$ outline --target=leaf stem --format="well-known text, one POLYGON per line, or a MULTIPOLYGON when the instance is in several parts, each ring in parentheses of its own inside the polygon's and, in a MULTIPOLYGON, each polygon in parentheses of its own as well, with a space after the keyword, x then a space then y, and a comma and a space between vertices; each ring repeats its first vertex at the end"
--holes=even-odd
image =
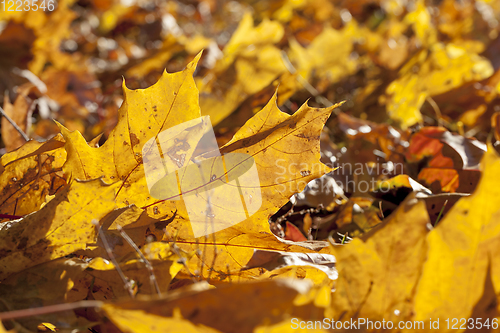
POLYGON ((36 316, 49 314, 58 312, 69 311, 81 308, 99 308, 103 306, 105 302, 94 300, 83 300, 77 302, 53 305, 41 307, 10 311, 0 313, 0 320, 8 320, 26 317, 36 316))
MULTIPOLYGON (((282 51, 281 56, 283 62, 288 71, 292 74, 297 74, 296 77, 297 81, 312 95, 315 97, 315 101, 327 107, 333 106, 334 104, 326 98, 322 96, 320 92, 313 86, 304 78, 299 74, 298 75, 296 69, 290 61, 286 52, 282 51)), ((336 109, 332 111, 337 115, 340 111, 336 109)))
POLYGON ((102 231, 102 228, 98 221, 94 219, 92 222, 96 227, 98 229, 98 233, 97 238, 101 237, 101 239, 106 251, 112 262, 115 267, 116 270, 122 280, 123 280, 125 289, 128 291, 131 298, 134 298, 134 294, 132 284, 130 280, 125 276, 118 263, 116 260, 111 248, 106 238, 106 237, 102 231))
POLYGON ((25 217, 23 216, 14 215, 6 214, 0 214, 0 218, 4 218, 8 219, 13 220, 19 219, 25 217))
POLYGON ((135 251, 138 254, 148 270, 150 275, 150 279, 151 289, 156 291, 156 292, 161 298, 161 293, 154 271, 153 267, 149 260, 147 260, 143 253, 140 250, 134 242, 126 233, 120 225, 117 225, 117 229, 121 235, 127 242, 135 251))
POLYGON ((29 141, 30 139, 28 135, 10 118, 4 111, 2 107, 0 107, 0 114, 5 117, 10 124, 14 127, 25 140, 25 141, 29 141))
POLYGON ((437 225, 441 217, 448 202, 448 198, 444 203, 439 213, 435 223, 434 224, 434 228, 437 225))

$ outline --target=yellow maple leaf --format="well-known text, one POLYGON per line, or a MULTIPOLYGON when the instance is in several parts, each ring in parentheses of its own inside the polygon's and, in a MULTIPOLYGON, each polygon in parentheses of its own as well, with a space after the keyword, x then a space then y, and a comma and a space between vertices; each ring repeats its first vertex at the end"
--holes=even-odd
POLYGON ((0 288, 2 304, 6 306, 2 311, 8 310, 12 311, 26 308, 26 303, 35 295, 41 305, 49 305, 61 303, 65 301, 68 294, 74 285, 74 281, 78 280, 84 273, 84 271, 88 265, 75 258, 59 258, 37 266, 31 267, 13 275, 2 281, 0 288))
MULTIPOLYGON (((311 250, 279 240, 270 232, 268 220, 278 209, 284 205, 293 194, 302 190, 308 182, 328 172, 329 168, 320 162, 319 137, 324 123, 336 105, 329 108, 318 109, 303 105, 294 115, 290 116, 280 111, 276 104, 276 93, 266 106, 246 123, 220 151, 223 154, 241 153, 250 155, 255 161, 259 175, 262 206, 256 213, 239 223, 215 233, 204 241, 213 244, 206 244, 202 255, 193 258, 190 265, 193 270, 203 265, 219 272, 213 277, 224 280, 228 278, 227 273, 228 267, 235 275, 246 264, 253 254, 253 248, 285 251, 304 252, 311 250)), ((168 234, 175 235, 180 246, 192 251, 197 250, 199 246, 187 221, 188 217, 185 206, 179 205, 176 219, 166 227, 168 234)), ((256 272, 246 272, 244 276, 253 276, 256 272)), ((213 275, 212 273, 204 271, 203 276, 213 275)), ((206 221, 210 226, 210 218, 206 221)))
MULTIPOLYGON (((190 190, 182 190, 177 199, 182 196, 183 201, 165 201, 158 203, 146 181, 144 163, 151 158, 145 155, 143 150, 147 141, 160 137, 170 128, 183 127, 173 141, 175 146, 161 148, 176 163, 168 166, 168 157, 164 166, 172 170, 187 166, 202 134, 206 131, 194 132, 195 128, 205 123, 192 123, 200 117, 197 99, 197 91, 192 77, 199 55, 183 72, 171 74, 165 73, 158 83, 147 89, 130 91, 124 87, 125 101, 120 109, 119 122, 104 145, 99 148, 90 148, 79 132, 70 132, 60 125, 62 133, 66 140, 65 148, 69 154, 62 170, 74 178, 88 180, 102 177, 105 182, 117 182, 116 200, 119 208, 133 204, 147 208, 149 215, 155 218, 174 219, 167 225, 167 233, 191 252, 197 249, 193 225, 185 205, 190 190)), ((276 239, 269 229, 268 220, 293 194, 302 190, 308 182, 331 170, 320 162, 319 141, 320 133, 328 116, 337 105, 322 110, 303 105, 292 117, 277 109, 275 94, 268 105, 245 124, 225 146, 221 148, 220 153, 227 156, 239 154, 253 158, 260 182, 256 187, 261 197, 248 195, 250 206, 252 200, 262 202, 261 208, 238 224, 231 214, 231 207, 223 207, 214 212, 218 220, 233 226, 215 234, 216 247, 230 249, 216 254, 217 260, 213 263, 213 247, 204 251, 202 258, 191 259, 191 267, 206 265, 216 269, 221 265, 226 272, 228 262, 231 270, 237 271, 247 263, 254 251, 246 245, 251 244, 267 249, 301 252, 310 251, 306 248, 285 243, 276 239)), ((223 173, 232 180, 237 170, 232 169, 223 173)), ((222 198, 229 202, 231 194, 221 191, 222 198)), ((193 205, 203 208, 203 199, 193 205)), ((212 181, 213 176, 206 174, 203 179, 212 181)), ((164 235, 162 230, 155 230, 160 238, 164 235)), ((206 276, 207 271, 200 273, 206 276)), ((221 278, 227 278, 224 273, 221 278)))
MULTIPOLYGON (((60 66, 68 66, 71 61, 67 63, 69 56, 61 52, 59 47, 62 39, 68 36, 70 32, 69 28, 71 23, 76 17, 76 13, 69 9, 74 0, 47 1, 43 1, 46 10, 42 9, 42 2, 34 3, 24 2, 20 5, 26 7, 27 3, 30 10, 4 11, 0 11, 0 20, 5 19, 23 23, 26 27, 31 28, 37 37, 33 44, 32 50, 34 58, 30 63, 28 69, 36 75, 40 74, 44 68, 46 62, 50 61, 55 66, 59 68, 65 68, 60 66), (63 59, 67 61, 61 61, 63 59)), ((16 8, 20 6, 16 4, 16 8)))
MULTIPOLYGON (((152 274, 147 268, 144 262, 140 259, 131 259, 120 263, 120 268, 125 276, 139 286, 139 292, 142 294, 157 294, 155 283, 158 287, 160 293, 166 293, 171 280, 175 277, 182 267, 182 265, 179 261, 181 258, 171 252, 169 244, 160 242, 154 242, 148 244, 141 249, 141 251, 152 266, 152 274), (155 282, 151 281, 151 277, 155 279, 155 282)), ((96 286, 102 285, 100 281, 104 281, 111 287, 115 297, 126 297, 129 293, 124 287, 124 282, 116 272, 116 268, 113 263, 100 257, 95 257, 89 264, 89 274, 97 279, 96 286)))
POLYGON ((211 75, 206 78, 197 80, 201 93, 200 103, 203 115, 209 115, 214 126, 224 119, 232 112, 250 95, 260 91, 281 75, 287 71, 282 59, 280 50, 273 45, 281 40, 284 34, 284 30, 280 23, 266 19, 254 28, 252 14, 246 13, 230 40, 223 50, 223 57, 216 64, 211 75))
MULTIPOLYGON (((405 129, 417 123, 422 123, 420 108, 428 97, 443 93, 468 82, 487 78, 493 74, 493 67, 487 59, 451 43, 447 44, 436 43, 428 50, 421 51, 408 61, 399 73, 400 77, 389 84, 386 90, 387 100, 387 112, 390 118, 400 123, 401 127, 405 129)), ((385 96, 381 96, 380 101, 384 102, 385 96)))
POLYGON ((43 143, 32 140, 26 143, 18 149, 4 155, 0 159, 0 213, 17 216, 22 216, 37 211, 45 201, 46 195, 53 195, 67 184, 62 171, 62 167, 66 159, 66 152, 63 147, 65 142, 60 134, 51 139, 43 143))
POLYGON ((294 317, 301 320, 322 320, 324 309, 321 305, 317 305, 311 300, 297 305, 297 300, 310 293, 316 293, 308 281, 300 281, 288 279, 249 283, 237 283, 216 289, 207 289, 203 284, 195 285, 186 292, 190 297, 179 297, 175 294, 170 297, 156 300, 143 300, 127 301, 114 304, 105 304, 102 309, 106 317, 125 332, 154 332, 160 331, 212 332, 216 331, 227 332, 253 332, 254 328, 270 325, 275 325, 287 319, 290 327, 290 319, 294 317), (182 318, 190 318, 188 321, 182 318))
POLYGON ((21 219, 0 224, 0 280, 14 273, 35 265, 70 254, 95 242, 96 238, 95 226, 91 223, 93 219, 99 219, 115 208, 114 194, 116 189, 116 185, 108 185, 99 180, 95 180, 88 182, 81 182, 75 181, 58 194, 40 210, 21 219))
POLYGON ((342 315, 343 321, 352 316, 374 320, 390 320, 395 322, 411 317, 411 299, 413 295, 415 286, 418 281, 427 250, 424 237, 427 233, 426 225, 430 222, 424 202, 418 201, 412 193, 407 198, 392 215, 385 220, 382 224, 360 238, 355 239, 345 246, 335 247, 333 253, 336 257, 339 276, 335 291, 332 295, 332 304, 331 311, 328 315, 338 320, 342 315))
MULTIPOLYGON (((494 148, 490 144, 481 162, 482 176, 477 188, 471 196, 462 198, 456 203, 439 223, 438 227, 429 233, 426 240, 429 247, 427 258, 422 273, 415 296, 415 316, 417 320, 427 320, 431 317, 443 321, 449 318, 467 318, 472 317, 479 300, 486 295, 484 302, 496 302, 493 296, 498 294, 498 285, 500 274, 500 266, 498 260, 498 242, 500 238, 499 209, 500 188, 498 184, 498 175, 500 171, 500 158, 494 148), (493 282, 494 291, 486 289, 493 282)), ((452 324, 447 327, 444 323, 441 331, 449 331, 452 324)), ((474 316, 486 318, 483 313, 479 313, 474 316)), ((476 311, 485 311, 485 307, 476 311)))
POLYGON ((164 317, 152 314, 142 310, 126 309, 117 308, 110 306, 105 306, 105 310, 108 318, 119 327, 122 332, 133 333, 138 332, 142 333, 167 332, 203 333, 216 333, 221 331, 202 325, 195 325, 190 320, 184 319, 180 313, 171 317, 164 317))
MULTIPOLYGON (((308 81, 312 78, 314 72, 317 78, 328 82, 322 84, 325 86, 337 82, 341 79, 353 73, 356 69, 357 65, 357 61, 349 58, 353 49, 353 44, 349 42, 351 39, 362 36, 362 31, 358 28, 354 20, 341 30, 337 30, 327 27, 317 36, 307 48, 303 48, 299 43, 294 40, 290 41, 290 61, 295 64, 298 74, 308 81)), ((282 83, 287 86, 287 81, 282 83)))
POLYGON ((86 180, 101 178, 108 183, 120 181, 121 185, 116 194, 116 200, 119 207, 123 207, 133 203, 140 207, 154 203, 155 199, 148 195, 148 189, 144 172, 142 157, 142 148, 148 140, 168 128, 199 117, 200 113, 197 90, 192 76, 201 53, 187 67, 183 72, 171 74, 165 73, 156 84, 147 89, 130 90, 124 85, 125 100, 119 111, 119 121, 102 147, 96 148, 90 147, 79 132, 71 132, 60 125, 62 133, 66 140, 65 148, 68 153, 67 160, 63 167, 64 172, 77 179, 86 180))

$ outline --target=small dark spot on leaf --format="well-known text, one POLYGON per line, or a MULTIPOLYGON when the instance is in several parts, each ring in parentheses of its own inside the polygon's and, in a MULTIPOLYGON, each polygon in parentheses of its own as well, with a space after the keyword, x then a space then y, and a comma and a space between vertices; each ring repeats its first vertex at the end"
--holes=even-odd
POLYGON ((27 237, 23 237, 20 241, 18 246, 17 249, 25 248, 27 244, 28 239, 27 237))
POLYGON ((134 133, 131 133, 130 136, 131 141, 131 145, 134 146, 140 143, 140 141, 134 133))

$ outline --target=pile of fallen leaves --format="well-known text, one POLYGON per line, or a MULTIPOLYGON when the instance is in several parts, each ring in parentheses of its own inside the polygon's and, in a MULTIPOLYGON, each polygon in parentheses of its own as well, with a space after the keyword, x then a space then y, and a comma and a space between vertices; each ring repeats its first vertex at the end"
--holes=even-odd
MULTIPOLYGON (((281 332, 311 329, 321 332, 344 322, 343 329, 411 331, 414 327, 397 323, 421 323, 423 332, 473 329, 498 330, 500 282, 500 156, 496 149, 500 140, 500 3, 495 1, 317 0, 243 1, 171 1, 59 0, 53 10, 0 11, 0 81, 2 109, 0 179, 0 332, 72 331, 111 332, 281 332), (166 131, 204 116, 209 116, 222 156, 251 156, 259 177, 260 208, 237 223, 231 204, 217 206, 217 215, 228 227, 200 236, 190 222, 189 194, 179 186, 179 196, 160 200, 150 193, 143 147, 166 131), (395 323, 379 327, 366 321, 395 323)), ((193 158, 207 140, 194 132, 182 132, 182 159, 175 159, 179 168, 199 163, 193 158)), ((234 169, 225 169, 220 178, 209 176, 204 182, 239 177, 234 169)), ((257 200, 239 187, 242 200, 257 200)), ((217 199, 233 202, 228 191, 217 199)))

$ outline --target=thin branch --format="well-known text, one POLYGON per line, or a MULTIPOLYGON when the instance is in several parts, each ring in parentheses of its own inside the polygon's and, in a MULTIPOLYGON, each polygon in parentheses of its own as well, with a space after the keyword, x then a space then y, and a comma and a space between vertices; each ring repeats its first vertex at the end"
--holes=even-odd
MULTIPOLYGON (((327 107, 333 106, 334 104, 326 98, 322 96, 320 92, 313 86, 304 78, 298 74, 296 69, 293 65, 289 59, 287 53, 281 50, 281 57, 284 64, 288 71, 292 74, 296 74, 297 81, 312 95, 314 96, 317 102, 327 107)), ((338 114, 338 109, 335 109, 333 113, 338 114)))
POLYGON ((441 217, 448 202, 448 199, 446 199, 442 207, 436 220, 434 224, 434 228, 437 225, 440 220, 441 217))
POLYGON ((19 219, 25 217, 23 216, 16 215, 4 214, 0 214, 0 218, 6 218, 4 219, 14 220, 19 219))
MULTIPOLYGON (((214 252, 213 259, 211 267, 207 267, 208 276, 207 281, 209 284, 217 256, 216 238, 215 233, 214 219, 215 215, 213 214, 211 200, 211 195, 210 190, 205 192, 207 195, 207 200, 205 216, 205 244, 202 258, 200 258, 202 263, 206 262, 205 261, 207 251, 208 237, 208 218, 210 219, 210 223, 212 230, 213 241, 214 247, 214 252)), ((200 162, 194 159, 191 160, 198 166, 203 184, 208 184, 203 173, 200 166, 200 162)), ((202 265, 200 274, 200 278, 203 278, 203 263, 202 265)))
POLYGON ((167 238, 167 242, 170 244, 168 245, 172 244, 171 247, 172 252, 178 256, 179 257, 179 261, 184 267, 190 276, 191 279, 193 283, 197 283, 198 282, 195 277, 195 276, 190 270, 186 262, 186 258, 182 256, 176 244, 176 240, 171 240, 171 238, 168 233, 166 228, 164 228, 163 231, 167 238))
POLYGON ((94 219, 92 222, 96 227, 98 230, 98 237, 100 236, 103 243, 106 251, 116 269, 116 270, 123 281, 125 285, 125 289, 128 291, 131 298, 134 298, 134 295, 131 281, 126 277, 120 267, 115 258, 111 248, 103 232, 101 232, 102 227, 101 226, 98 221, 94 219))
POLYGON ((5 320, 10 320, 20 318, 35 316, 43 315, 60 312, 66 311, 70 311, 81 308, 101 308, 104 304, 104 302, 95 300, 83 300, 78 302, 70 303, 53 305, 41 307, 10 311, 0 313, 0 321, 5 320))
MULTIPOLYGON (((442 118, 442 114, 438 105, 431 96, 427 96, 426 100, 433 109, 436 114, 437 119, 439 127, 440 126, 444 126, 444 124, 445 120, 442 118)), ((450 124, 448 123, 447 123, 448 125, 450 124)))
POLYGON ((232 283, 230 268, 229 264, 226 264, 227 274, 229 281, 229 283, 232 283))
POLYGON ((151 288, 156 290, 157 294, 161 297, 161 293, 156 277, 154 273, 153 267, 151 264, 133 241, 126 233, 120 225, 117 225, 117 229, 120 233, 121 235, 127 242, 138 254, 148 270, 150 274, 150 280, 151 288))
POLYGON ((29 136, 25 133, 24 132, 9 116, 4 112, 3 108, 0 107, 0 114, 6 118, 9 122, 20 134, 25 140, 25 141, 29 141, 30 140, 29 136))

